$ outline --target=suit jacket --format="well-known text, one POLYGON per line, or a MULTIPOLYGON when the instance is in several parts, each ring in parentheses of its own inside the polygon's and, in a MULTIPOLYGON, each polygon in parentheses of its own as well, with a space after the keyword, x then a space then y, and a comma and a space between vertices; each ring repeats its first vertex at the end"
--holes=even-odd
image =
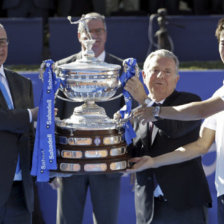
MULTIPOLYGON (((155 169, 150 169, 142 173, 137 173, 138 182, 145 184, 146 183, 140 179, 145 178, 144 174, 149 175, 155 175, 157 181, 160 186, 165 197, 172 206, 176 208, 186 208, 196 206, 211 204, 211 198, 207 181, 201 163, 201 157, 198 158, 185 162, 173 165, 166 166, 155 169)), ((159 129, 152 145, 149 144, 149 137, 145 126, 135 122, 135 128, 137 136, 134 142, 134 153, 143 155, 145 154, 153 157, 170 152, 181 146, 194 141, 198 139, 200 126, 200 121, 181 121, 162 119, 153 123, 159 129)), ((164 102, 162 106, 169 106, 185 104, 186 103, 201 100, 198 96, 190 93, 174 91, 164 102)))
MULTIPOLYGON (((84 103, 71 103, 66 101, 58 100, 57 98, 56 102, 56 106, 55 107, 59 109, 58 112, 58 116, 62 119, 70 117, 72 115, 74 108, 75 107, 80 105, 84 103)), ((122 97, 115 100, 104 102, 97 102, 97 104, 105 109, 107 115, 111 118, 113 118, 113 114, 119 110, 124 105, 124 101, 123 97, 122 97)), ((57 65, 60 65, 70 63, 76 61, 77 59, 81 59, 81 52, 78 53, 63 59, 56 62, 57 65)), ((114 64, 122 65, 122 60, 119 58, 111 54, 106 53, 105 62, 109 63, 114 64)), ((122 94, 122 88, 119 88, 116 93, 115 96, 120 94, 121 92, 122 94)))
POLYGON ((18 157, 18 153, 20 153, 20 165, 22 172, 22 178, 26 203, 28 211, 32 212, 33 208, 33 182, 32 178, 30 174, 32 151, 30 145, 30 139, 32 132, 31 125, 29 120, 29 116, 27 108, 33 108, 33 96, 32 85, 31 81, 12 71, 5 69, 4 71, 8 82, 12 98, 14 105, 14 110, 8 110, 7 104, 0 90, 0 145, 1 143, 0 152, 1 155, 0 160, 0 178, 1 182, 0 187, 0 208, 8 199, 12 186, 16 168, 18 157))

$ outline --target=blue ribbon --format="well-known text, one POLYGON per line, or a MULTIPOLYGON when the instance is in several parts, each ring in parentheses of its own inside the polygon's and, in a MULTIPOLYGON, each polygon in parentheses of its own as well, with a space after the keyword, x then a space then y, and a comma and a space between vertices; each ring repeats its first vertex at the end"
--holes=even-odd
MULTIPOLYGON (((136 59, 132 58, 129 58, 124 60, 123 65, 126 69, 126 71, 124 71, 120 77, 120 81, 123 88, 125 86, 127 81, 134 76, 135 76, 136 71, 137 63, 136 59)), ((120 110, 121 118, 123 118, 127 115, 130 115, 132 107, 132 98, 130 94, 127 90, 123 89, 123 93, 125 101, 126 106, 126 110, 120 110)), ((129 120, 124 124, 125 134, 125 139, 128 145, 132 142, 132 139, 136 137, 135 131, 134 130, 132 126, 130 121, 129 120)), ((149 92, 147 88, 144 83, 142 73, 139 69, 139 79, 141 82, 144 88, 147 95, 148 95, 149 92)))
POLYGON ((61 81, 56 76, 52 69, 52 64, 55 63, 51 60, 46 60, 45 63, 46 68, 43 77, 43 87, 40 100, 39 107, 37 122, 36 133, 34 147, 33 157, 32 164, 31 175, 36 176, 38 182, 44 182, 49 180, 49 170, 55 170, 57 169, 55 137, 55 126, 54 103, 54 99, 55 93, 59 87, 61 81))

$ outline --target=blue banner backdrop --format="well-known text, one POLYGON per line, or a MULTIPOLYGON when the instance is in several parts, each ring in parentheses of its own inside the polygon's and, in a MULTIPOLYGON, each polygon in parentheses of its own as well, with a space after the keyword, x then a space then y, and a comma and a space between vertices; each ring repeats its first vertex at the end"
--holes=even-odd
MULTIPOLYGON (((177 90, 183 91, 187 91, 198 94, 202 99, 206 99, 210 97, 214 92, 218 88, 222 85, 224 77, 224 71, 220 70, 210 70, 206 71, 180 71, 180 78, 179 82, 177 86, 177 90)), ((134 197, 131 185, 130 187, 130 180, 129 176, 122 178, 121 185, 121 193, 120 204, 119 217, 118 224, 128 223, 131 224, 135 224, 134 197)), ((56 223, 56 204, 57 198, 56 191, 52 190, 48 183, 38 183, 38 189, 40 200, 40 202, 46 224, 52 224, 56 223)), ((209 224, 217 224, 216 211, 216 192, 214 184, 215 169, 216 159, 215 146, 213 145, 210 150, 203 158, 203 163, 209 184, 213 200, 213 208, 209 209, 209 224)), ((40 75, 37 73, 23 73, 22 75, 31 79, 33 83, 34 95, 34 99, 35 105, 38 105, 40 97, 40 91, 42 87, 42 84, 38 77, 40 75)), ((92 209, 90 199, 88 194, 86 204, 83 224, 87 224, 92 223, 92 209)))

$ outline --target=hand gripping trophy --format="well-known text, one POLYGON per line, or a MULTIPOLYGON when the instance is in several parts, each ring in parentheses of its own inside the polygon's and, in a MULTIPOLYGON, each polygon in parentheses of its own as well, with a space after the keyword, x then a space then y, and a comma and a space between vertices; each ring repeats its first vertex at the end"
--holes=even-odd
POLYGON ((85 48, 82 52, 82 58, 71 63, 58 66, 54 66, 54 72, 51 61, 46 61, 46 69, 43 75, 44 83, 43 92, 42 96, 46 95, 45 99, 41 101, 44 104, 40 108, 38 118, 40 117, 39 124, 40 131, 36 135, 37 139, 39 134, 39 143, 35 141, 35 145, 40 146, 34 148, 33 165, 31 174, 38 177, 40 181, 49 180, 49 174, 53 172, 65 174, 102 173, 107 173, 124 171, 128 165, 128 156, 126 148, 126 143, 123 137, 124 133, 123 128, 128 119, 122 119, 118 121, 110 118, 106 114, 104 108, 99 106, 94 102, 100 102, 112 100, 124 94, 114 97, 117 90, 121 84, 119 80, 119 73, 121 66, 98 61, 95 57, 92 47, 95 41, 91 37, 84 17, 73 23, 69 17, 71 24, 83 23, 85 29, 86 37, 83 41, 85 48), (75 107, 71 118, 60 120, 57 116, 54 120, 53 101, 46 98, 51 94, 64 100, 75 102, 84 102, 81 106, 75 107), (58 95, 58 91, 62 91, 66 98, 62 98, 58 95), (52 127, 53 133, 44 133, 44 130, 49 131, 52 127), (44 136, 45 134, 46 145, 42 144, 44 136), (44 120, 46 121, 41 121, 41 113, 44 120), (54 150, 54 143, 56 146, 54 150))

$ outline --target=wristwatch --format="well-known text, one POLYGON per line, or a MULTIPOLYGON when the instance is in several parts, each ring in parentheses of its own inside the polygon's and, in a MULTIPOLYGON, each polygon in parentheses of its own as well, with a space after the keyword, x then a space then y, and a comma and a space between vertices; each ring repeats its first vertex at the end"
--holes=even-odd
POLYGON ((156 120, 159 120, 160 118, 159 119, 160 109, 162 107, 158 106, 154 106, 156 107, 153 107, 152 114, 156 120))

